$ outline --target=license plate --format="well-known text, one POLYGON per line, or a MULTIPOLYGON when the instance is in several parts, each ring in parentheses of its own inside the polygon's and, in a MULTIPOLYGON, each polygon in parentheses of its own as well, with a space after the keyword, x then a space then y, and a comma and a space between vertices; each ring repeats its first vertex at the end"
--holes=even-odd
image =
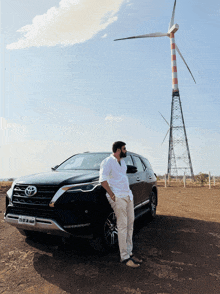
POLYGON ((35 217, 21 216, 19 216, 18 221, 19 224, 22 224, 33 225, 34 227, 35 223, 35 217))

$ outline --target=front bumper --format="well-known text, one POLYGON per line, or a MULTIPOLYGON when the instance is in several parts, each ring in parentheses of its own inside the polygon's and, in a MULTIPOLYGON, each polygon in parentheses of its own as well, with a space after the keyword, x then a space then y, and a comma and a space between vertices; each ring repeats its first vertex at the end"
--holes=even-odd
POLYGON ((69 233, 64 230, 56 221, 49 219, 40 218, 36 217, 35 220, 35 224, 33 225, 23 223, 25 224, 23 224, 19 223, 19 219, 20 215, 19 215, 8 213, 4 218, 5 222, 9 223, 11 225, 15 226, 19 229, 35 231, 39 231, 49 233, 56 235, 62 235, 60 236, 69 235, 69 233))
MULTIPOLYGON (((10 213, 8 213, 4 218, 5 222, 9 223, 10 225, 14 226, 19 229, 26 230, 42 232, 47 233, 54 235, 63 236, 68 237, 72 235, 77 236, 82 236, 84 235, 88 237, 92 235, 90 229, 91 224, 90 223, 82 224, 71 225, 67 225, 62 228, 55 220, 46 218, 37 217, 33 218, 35 219, 34 225, 30 224, 23 223, 19 223, 19 217, 21 217, 21 215, 14 214, 10 213)), ((22 215, 22 217, 27 217, 24 215, 22 215)))

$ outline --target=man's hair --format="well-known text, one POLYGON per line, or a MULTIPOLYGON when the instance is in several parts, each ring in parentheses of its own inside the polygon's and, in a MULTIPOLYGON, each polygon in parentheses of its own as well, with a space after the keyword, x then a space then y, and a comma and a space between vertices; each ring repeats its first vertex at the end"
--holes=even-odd
POLYGON ((122 147, 126 145, 127 144, 121 141, 117 141, 113 143, 112 148, 113 153, 114 153, 118 150, 116 149, 121 149, 122 147))

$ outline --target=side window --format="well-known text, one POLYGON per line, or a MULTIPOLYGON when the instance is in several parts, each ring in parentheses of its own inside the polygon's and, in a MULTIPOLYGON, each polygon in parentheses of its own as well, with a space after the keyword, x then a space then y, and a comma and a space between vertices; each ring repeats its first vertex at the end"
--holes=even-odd
POLYGON ((135 164, 138 170, 138 172, 143 172, 144 170, 143 164, 142 163, 139 157, 135 156, 133 156, 134 160, 135 160, 135 164))
POLYGON ((128 155, 128 156, 124 158, 124 160, 127 166, 128 165, 133 165, 133 163, 132 159, 130 155, 128 155))
POLYGON ((144 164, 145 164, 147 169, 151 169, 152 171, 152 168, 149 162, 146 158, 142 158, 144 162, 144 164))
POLYGON ((145 164, 142 158, 140 158, 141 160, 141 162, 143 166, 144 171, 147 169, 145 164))

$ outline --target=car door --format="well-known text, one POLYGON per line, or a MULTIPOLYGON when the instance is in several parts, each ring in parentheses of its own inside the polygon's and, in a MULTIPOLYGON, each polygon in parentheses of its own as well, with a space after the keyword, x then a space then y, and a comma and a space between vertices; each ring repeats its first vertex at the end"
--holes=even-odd
POLYGON ((147 199, 148 199, 150 194, 152 190, 153 185, 156 181, 156 177, 151 166, 149 162, 146 158, 142 157, 141 158, 142 163, 143 161, 145 172, 146 189, 145 201, 147 199))
POLYGON ((134 162, 134 164, 137 168, 137 173, 133 174, 133 180, 134 182, 132 191, 135 199, 136 199, 135 203, 134 204, 135 206, 140 203, 141 203, 146 199, 147 187, 146 183, 145 176, 144 166, 139 156, 135 155, 132 154, 132 158, 134 162))
MULTIPOLYGON (((128 172, 127 177, 128 175, 129 185, 134 197, 134 204, 135 206, 138 202, 138 195, 139 194, 135 193, 136 175, 138 173, 129 173, 128 172)), ((124 158, 126 165, 133 165, 134 167, 134 163, 131 156, 129 155, 127 155, 126 158, 124 158)))

